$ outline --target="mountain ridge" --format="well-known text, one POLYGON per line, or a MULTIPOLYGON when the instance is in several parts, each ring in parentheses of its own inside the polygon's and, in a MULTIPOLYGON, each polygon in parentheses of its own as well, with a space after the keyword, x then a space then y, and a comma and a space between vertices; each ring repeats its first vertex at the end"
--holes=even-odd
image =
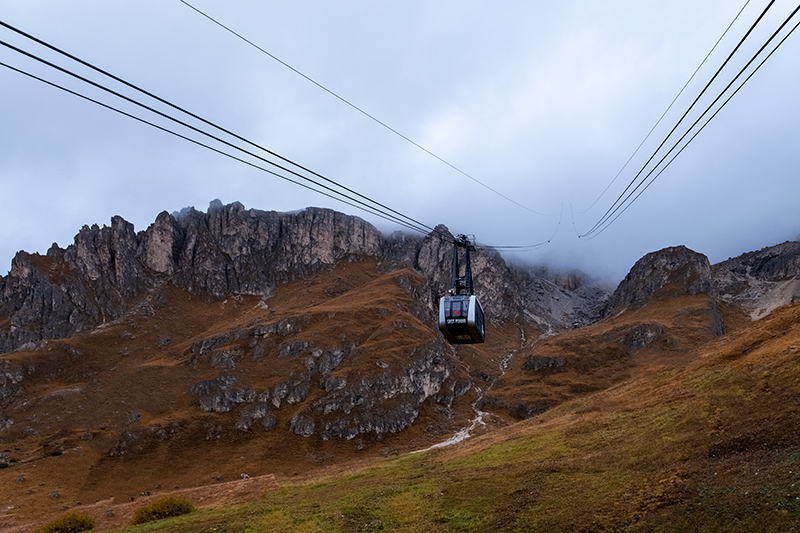
MULTIPOLYGON (((291 213, 247 209, 239 202, 226 205, 214 200, 205 214, 190 207, 172 214, 163 211, 149 227, 136 233, 131 224, 118 216, 112 217, 110 226, 84 226, 65 250, 54 244, 45 255, 17 253, 7 276, 0 276, 0 353, 12 351, 27 343, 75 335, 119 318, 136 298, 167 282, 216 301, 235 293, 268 297, 278 284, 291 281, 335 262, 369 256, 376 257, 385 270, 406 266, 421 272, 428 278, 430 309, 449 284, 450 231, 443 225, 424 238, 399 232, 385 236, 364 220, 327 209, 311 208, 291 213)), ((789 241, 712 265, 704 255, 680 246, 649 253, 639 260, 611 294, 591 284, 583 273, 552 274, 546 268, 511 265, 492 249, 479 249, 473 256, 474 284, 485 308, 496 320, 522 320, 550 333, 591 324, 628 306, 640 306, 667 283, 681 283, 692 276, 689 293, 711 291, 716 297, 746 307, 754 319, 800 296, 800 243, 789 241)))
MULTIPOLYGON (((430 279, 431 305, 448 286, 451 245, 438 235, 450 235, 444 226, 424 238, 397 232, 386 237, 364 220, 326 209, 310 208, 290 214, 246 209, 239 202, 227 205, 212 201, 206 214, 192 208, 173 215, 162 211, 147 229, 136 233, 132 225, 120 217, 112 217, 111 226, 84 226, 65 250, 53 245, 44 256, 21 252, 16 255, 8 275, 0 278, 0 354, 27 343, 84 332, 122 316, 130 301, 164 283, 170 283, 196 294, 219 300, 231 294, 268 296, 277 286, 339 261, 366 256, 375 256, 389 269, 404 265, 423 272, 430 279)), ((584 295, 573 293, 570 301, 548 309, 554 302, 547 295, 564 289, 523 269, 511 267, 493 250, 478 250, 472 263, 476 286, 488 311, 503 321, 520 315, 523 309, 542 322, 542 327, 560 329, 572 323, 583 323, 596 319, 597 309, 590 303, 600 292, 584 295), (520 290, 529 293, 522 297, 515 296, 520 290)))
POLYGON ((54 247, 45 255, 19 253, 8 276, 0 278, 0 338, 7 348, 0 358, 0 460, 26 481, 6 484, 4 496, 22 504, 21 518, 32 509, 58 508, 46 495, 55 490, 69 503, 133 497, 167 486, 195 486, 232 479, 240 473, 291 476, 333 465, 429 448, 464 430, 480 435, 540 417, 559 406, 622 386, 638 376, 682 371, 698 363, 698 352, 750 327, 754 315, 800 300, 796 288, 800 243, 783 243, 711 266, 705 256, 679 245, 645 255, 611 295, 576 275, 551 275, 541 269, 509 265, 493 250, 477 250, 473 265, 476 289, 487 311, 487 342, 481 345, 450 347, 436 329, 436 301, 448 284, 452 244, 437 235, 450 235, 446 227, 438 226, 434 235, 418 237, 397 233, 385 237, 360 219, 316 208, 288 214, 247 210, 240 204, 212 204, 208 212, 161 213, 150 227, 138 233, 119 216, 107 227, 84 227, 69 248, 54 247), (124 487, 117 474, 125 471, 124 487))

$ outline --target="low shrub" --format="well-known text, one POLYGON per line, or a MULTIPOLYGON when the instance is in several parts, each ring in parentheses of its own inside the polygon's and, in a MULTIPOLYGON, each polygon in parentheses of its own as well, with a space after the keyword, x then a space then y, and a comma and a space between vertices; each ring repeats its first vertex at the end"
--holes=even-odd
POLYGON ((150 504, 137 509, 134 513, 132 523, 134 525, 190 513, 194 510, 194 505, 188 500, 182 497, 166 496, 150 504))
POLYGON ((78 533, 86 531, 92 531, 95 527, 95 519, 84 513, 71 512, 66 514, 61 518, 48 524, 38 531, 41 533, 78 533))

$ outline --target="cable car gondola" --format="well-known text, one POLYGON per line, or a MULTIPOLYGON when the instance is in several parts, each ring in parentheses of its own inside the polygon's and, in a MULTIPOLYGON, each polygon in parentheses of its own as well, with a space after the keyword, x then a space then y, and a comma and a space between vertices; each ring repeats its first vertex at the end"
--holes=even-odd
POLYGON ((485 340, 484 313, 478 298, 473 294, 470 258, 470 252, 475 250, 474 237, 470 238, 465 235, 460 235, 455 238, 454 243, 451 276, 451 286, 447 295, 440 298, 439 303, 439 329, 451 344, 464 344, 483 343, 485 340), (461 246, 465 249, 465 273, 463 277, 459 277, 458 251, 461 246))

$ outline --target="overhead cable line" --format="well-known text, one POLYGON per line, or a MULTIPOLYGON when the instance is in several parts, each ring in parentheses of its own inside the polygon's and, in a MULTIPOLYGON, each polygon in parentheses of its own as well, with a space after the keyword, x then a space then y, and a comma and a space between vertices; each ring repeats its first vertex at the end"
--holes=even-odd
POLYGON ((778 35, 789 23, 800 10, 799 4, 780 26, 758 50, 699 117, 687 130, 670 149, 644 177, 639 183, 601 223, 579 237, 593 238, 601 233, 623 213, 629 208, 632 204, 666 169, 676 158, 718 114, 765 63, 800 25, 800 21, 794 26, 725 100, 720 106, 672 157, 659 171, 659 168, 664 162, 714 107, 726 93, 758 58, 761 54, 778 35), (633 196, 643 186, 642 190, 633 196), (657 174, 653 175, 658 170, 657 174))
MULTIPOLYGON (((89 101, 133 119, 255 168, 338 201, 423 234, 428 234, 452 243, 452 237, 436 229, 420 223, 415 225, 387 212, 348 196, 327 186, 261 157, 146 105, 95 82, 8 43, 0 41, 1 45, 111 94, 119 98, 181 125, 258 159, 274 167, 287 172, 330 192, 325 192, 276 172, 263 167, 149 121, 47 80, 4 63, 5 67, 89 101)), ((163 99, 97 68, 78 58, 60 50, 1 21, 0 25, 7 27, 74 60, 101 72, 107 76, 126 84, 174 108, 178 107, 163 99)), ((201 117, 182 110, 201 121, 214 125, 201 117)), ((417 221, 390 209, 391 211, 413 222, 417 221)), ((287 159, 281 158, 300 168, 305 168, 287 159)), ((229 133, 233 136, 239 138, 236 134, 229 133)), ((379 202, 373 202, 377 205, 382 206, 379 202)), ((332 183, 337 183, 322 177, 332 183)), ((367 198, 357 193, 360 197, 367 198)))
POLYGON ((614 210, 620 213, 607 223, 599 232, 601 232, 630 206, 650 185, 695 138, 721 110, 767 60, 785 41, 797 26, 791 30, 754 70, 722 104, 702 126, 692 136, 655 176, 651 177, 661 165, 713 108, 725 94, 747 70, 750 66, 789 22, 800 9, 799 5, 784 22, 760 48, 747 63, 706 109, 695 121, 670 149, 627 196, 623 202, 627 202, 640 187, 650 178, 643 190, 625 205, 621 204, 614 210))
MULTIPOLYGON (((755 68, 747 77, 727 98, 722 104, 691 137, 672 157, 666 165, 654 176, 650 180, 638 194, 611 220, 598 232, 588 238, 593 238, 606 229, 609 225, 626 211, 630 206, 666 169, 694 139, 744 86, 788 38, 800 25, 799 21, 781 40, 755 68)), ((800 5, 792 15, 792 16, 800 9, 800 5)), ((780 27, 782 28, 787 24, 788 20, 780 27)))
MULTIPOLYGON (((238 146, 217 136, 207 132, 102 85, 77 74, 4 41, 0 41, 0 44, 17 52, 111 94, 178 124, 262 161, 272 166, 299 178, 363 206, 383 213, 391 220, 416 230, 422 233, 433 232, 433 228, 404 215, 315 172, 311 171, 296 163, 249 141, 171 103, 93 66, 88 63, 77 58, 20 31, 12 28, 19 33, 51 48, 66 56, 127 85, 155 99, 183 112, 236 138, 244 141, 290 164, 349 192, 374 204, 370 205, 350 195, 338 191, 333 188, 276 163, 238 146)), ((0 20, 0 25, 10 28, 10 26, 0 20)))
POLYGON ((394 223, 402 225, 412 230, 425 234, 425 231, 411 225, 390 218, 385 214, 367 207, 355 204, 345 199, 323 191, 306 184, 283 175, 273 170, 268 169, 197 140, 155 123, 142 118, 83 94, 3 62, 0 65, 9 69, 75 96, 132 119, 219 154, 252 167, 294 184, 356 208, 394 223))
POLYGON ((478 243, 478 246, 484 248, 490 248, 498 251, 511 252, 516 252, 514 253, 532 251, 543 247, 552 242, 559 230, 563 217, 563 202, 562 205, 557 226, 550 238, 542 242, 528 245, 490 245, 478 243))
POLYGON ((585 214, 600 200, 620 176, 663 120, 668 113, 709 58, 745 9, 751 0, 747 0, 701 62, 660 117, 612 180, 588 208, 579 214, 585 214))
POLYGON ((95 71, 195 119, 255 148, 261 150, 314 176, 338 187, 350 194, 348 195, 332 189, 292 170, 286 168, 194 127, 123 95, 61 68, 44 60, 8 44, 3 44, 50 66, 117 96, 157 114, 259 159, 267 163, 320 186, 350 199, 357 203, 363 203, 349 195, 355 195, 375 205, 382 210, 393 213, 386 215, 394 219, 396 215, 407 220, 406 224, 416 225, 428 231, 433 231, 433 228, 413 219, 316 172, 309 169, 281 155, 230 131, 212 122, 110 73, 61 49, 4 22, 0 20, 0 25, 95 71))
MULTIPOLYGON (((0 40, 0 45, 134 105, 263 162, 277 170, 271 170, 252 162, 135 115, 91 97, 20 69, 6 63, 0 63, 4 67, 120 114, 227 157, 307 189, 420 233, 430 235, 441 240, 452 243, 452 236, 436 228, 432 228, 378 202, 371 199, 252 142, 172 103, 41 40, 0 21, 0 25, 129 87, 220 131, 245 142, 298 168, 306 171, 326 181, 374 204, 370 205, 362 201, 258 155, 239 146, 134 99, 20 48, 4 41, 0 40), (313 185, 309 185, 285 175, 278 171, 292 175, 313 185)), ((520 248, 534 249, 550 242, 549 240, 538 245, 520 246, 520 248)))
MULTIPOLYGON (((394 223, 403 224, 395 220, 392 220, 382 213, 370 210, 365 207, 352 203, 344 199, 314 188, 304 183, 292 179, 273 171, 209 145, 165 127, 137 116, 61 85, 0 61, 0 65, 6 68, 90 102, 152 127, 169 134, 217 153, 307 189, 318 193, 387 220, 394 223)), ((410 229, 424 233, 424 231, 410 225, 404 225, 410 229)))
POLYGON ((634 184, 663 147, 678 128, 710 86, 763 18, 776 0, 771 1, 728 56, 723 63, 717 70, 702 90, 653 153, 618 197, 612 204, 601 218, 595 224, 589 231, 579 236, 581 238, 588 236, 596 230, 608 217, 612 216, 614 211, 618 208, 618 204, 624 201, 623 198, 628 191, 634 184))
MULTIPOLYGON (((675 133, 678 128, 719 75, 762 19, 776 0, 772 0, 725 60, 679 120, 623 191, 593 227, 583 234, 579 234, 579 238, 585 238, 599 231, 601 227, 607 227, 605 223, 617 213, 642 184, 669 155, 676 147, 691 131, 702 118, 724 94, 733 82, 726 87, 695 123, 690 126, 681 138, 655 166, 634 188, 634 186, 648 167, 675 133)), ((776 36, 780 29, 770 38, 767 44, 776 36)), ((755 60, 755 56, 748 62, 748 66, 755 60)), ((742 73, 744 69, 734 78, 734 82, 742 73)), ((781 27, 782 28, 794 14, 794 12, 781 27)), ((762 47, 756 55, 760 54, 764 47, 762 47)))
MULTIPOLYGON (((345 198, 349 197, 334 189, 319 183, 296 172, 279 165, 222 139, 199 129, 153 108, 92 81, 30 53, 20 49, 4 41, 0 40, 1 45, 71 76, 86 83, 109 93, 144 109, 212 139, 260 160, 279 169, 287 172, 329 191, 334 194, 338 194, 345 198)), ((360 204, 369 210, 374 208, 363 202, 350 198, 349 199, 360 204)), ((400 223, 405 222, 393 217, 393 221, 400 223)), ((422 229, 414 228, 421 232, 426 233, 422 229)), ((409 224, 405 223, 409 227, 414 227, 409 224)), ((372 210, 367 212, 375 214, 372 210)))
POLYGON ((542 216, 549 216, 524 205, 479 180, 470 174, 444 159, 376 117, 315 80, 242 35, 216 19, 184 0, 177 0, 210 21, 271 58, 350 107, 429 155, 458 173, 506 200, 529 212, 542 216))

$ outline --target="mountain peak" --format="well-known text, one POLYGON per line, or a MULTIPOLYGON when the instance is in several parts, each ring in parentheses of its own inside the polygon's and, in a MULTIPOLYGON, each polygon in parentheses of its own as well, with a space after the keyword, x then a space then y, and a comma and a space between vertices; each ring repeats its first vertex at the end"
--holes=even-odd
POLYGON ((712 291, 711 266, 706 256, 681 245, 649 253, 636 262, 628 274, 613 293, 608 303, 606 315, 613 314, 625 308, 637 308, 642 306, 658 292, 668 285, 672 288, 672 296, 712 291))

